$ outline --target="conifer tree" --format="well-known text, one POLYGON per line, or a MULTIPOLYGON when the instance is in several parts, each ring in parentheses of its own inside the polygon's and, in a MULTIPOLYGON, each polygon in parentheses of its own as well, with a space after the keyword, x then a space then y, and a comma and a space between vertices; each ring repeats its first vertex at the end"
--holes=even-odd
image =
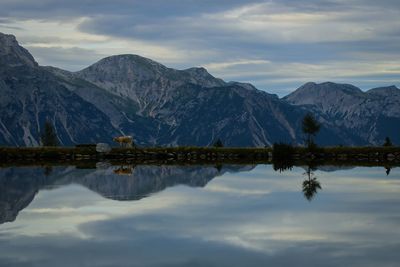
POLYGON ((41 141, 43 146, 58 146, 59 144, 59 142, 53 126, 51 122, 47 120, 45 123, 44 128, 42 131, 41 136, 41 141))
POLYGON ((221 139, 218 139, 214 144, 213 146, 216 147, 224 147, 223 143, 222 143, 221 139))
POLYGON ((306 143, 308 147, 309 148, 311 148, 314 144, 315 146, 314 139, 314 138, 319 131, 321 126, 318 122, 312 115, 313 114, 308 113, 303 119, 302 124, 302 129, 303 133, 307 135, 306 143))
POLYGON ((392 146, 393 145, 389 137, 387 137, 386 136, 385 141, 383 145, 383 146, 388 147, 392 146))

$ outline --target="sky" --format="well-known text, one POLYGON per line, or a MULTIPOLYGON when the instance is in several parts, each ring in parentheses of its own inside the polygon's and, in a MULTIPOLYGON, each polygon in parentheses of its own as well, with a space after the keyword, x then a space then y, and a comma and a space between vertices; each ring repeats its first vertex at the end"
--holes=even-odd
POLYGON ((364 90, 380 86, 396 85, 400 88, 400 0, 273 0, 269 1, 253 0, 92 0, 0 0, 0 32, 15 35, 20 43, 31 52, 40 65, 50 65, 72 71, 80 70, 107 56, 119 54, 136 54, 150 58, 172 68, 183 69, 196 66, 205 67, 213 75, 228 81, 248 82, 265 91, 283 96, 309 81, 318 82, 329 81, 354 84, 364 90))

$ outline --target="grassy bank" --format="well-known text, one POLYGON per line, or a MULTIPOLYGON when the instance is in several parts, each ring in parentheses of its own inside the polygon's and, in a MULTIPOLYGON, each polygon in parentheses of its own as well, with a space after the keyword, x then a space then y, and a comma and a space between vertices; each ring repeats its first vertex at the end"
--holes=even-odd
POLYGON ((82 161, 100 161, 104 160, 121 162, 125 161, 141 163, 146 161, 159 162, 200 163, 211 163, 215 162, 232 163, 259 163, 266 162, 271 159, 271 149, 261 148, 237 148, 195 147, 170 147, 166 148, 162 147, 140 148, 113 148, 109 153, 97 153, 94 146, 82 146, 78 147, 47 147, 17 148, 6 147, 0 148, 0 160, 3 162, 10 162, 23 161, 27 162, 34 161, 44 161, 48 162, 55 161, 61 162, 82 161))
POLYGON ((95 146, 80 146, 76 147, 0 147, 0 160, 2 163, 19 162, 60 162, 94 162, 106 160, 112 162, 127 162, 141 164, 145 163, 166 164, 174 163, 179 164, 213 164, 217 163, 228 164, 249 164, 278 162, 282 162, 289 165, 295 162, 307 162, 311 161, 322 162, 328 162, 332 164, 345 165, 349 163, 361 165, 371 165, 379 163, 379 165, 390 164, 395 165, 400 163, 400 147, 331 147, 317 148, 311 151, 303 147, 296 147, 284 146, 279 148, 242 148, 220 147, 159 147, 137 148, 113 148, 109 153, 100 153, 96 152, 95 146))

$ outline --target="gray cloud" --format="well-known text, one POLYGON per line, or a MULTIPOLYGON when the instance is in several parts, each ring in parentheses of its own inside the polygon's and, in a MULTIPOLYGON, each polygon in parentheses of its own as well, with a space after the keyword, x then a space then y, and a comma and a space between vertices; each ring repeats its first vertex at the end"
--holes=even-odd
MULTIPOLYGON (((383 56, 389 53, 398 53, 400 49, 396 24, 393 20, 397 18, 397 12, 393 13, 389 7, 381 6, 377 12, 376 7, 357 5, 357 2, 347 4, 335 1, 327 1, 325 5, 318 2, 301 5, 296 1, 285 1, 272 4, 272 11, 295 16, 300 12, 318 16, 323 12, 327 12, 328 22, 323 18, 321 22, 309 23, 300 29, 304 34, 292 32, 289 27, 283 27, 281 31, 265 23, 265 31, 241 27, 240 23, 232 26, 238 19, 218 17, 218 12, 212 12, 211 16, 200 14, 189 16, 180 15, 153 19, 143 19, 139 16, 94 17, 80 25, 80 30, 91 33, 111 35, 122 38, 135 38, 152 42, 165 43, 183 48, 191 48, 195 50, 210 50, 215 52, 214 60, 224 61, 246 58, 254 58, 268 60, 275 62, 291 62, 314 63, 331 60, 363 60, 356 53, 374 53, 379 52, 383 56), (285 40, 285 31, 292 35, 292 41, 285 40), (347 15, 329 13, 343 11, 347 15), (371 19, 378 20, 371 24, 371 19), (350 12, 351 8, 355 9, 354 13, 350 12), (340 26, 344 29, 334 29, 340 26)), ((245 19, 255 19, 255 24, 263 19, 253 17, 263 14, 255 10, 255 14, 250 13, 245 19)), ((208 63, 206 58, 201 64, 208 63)), ((292 22, 291 26, 295 26, 296 22, 292 22)), ((280 22, 286 23, 284 19, 280 22)))
MULTIPOLYGON (((18 0, 5 0, 0 3, 0 27, 6 29, 22 29, 15 25, 15 21, 68 22, 78 19, 86 18, 79 22, 75 30, 81 33, 104 36, 111 40, 124 40, 139 43, 143 47, 150 45, 164 46, 182 52, 179 58, 172 56, 163 63, 171 67, 183 68, 235 61, 268 61, 282 69, 282 73, 269 73, 270 69, 256 64, 244 64, 231 68, 214 70, 216 75, 224 79, 250 82, 263 89, 267 88, 282 96, 287 90, 297 87, 304 81, 317 78, 350 82, 366 88, 376 86, 378 82, 373 82, 362 75, 353 74, 354 80, 348 77, 347 70, 344 66, 360 62, 375 64, 379 61, 390 60, 392 66, 394 60, 400 51, 400 2, 393 0, 374 1, 370 0, 358 0, 342 1, 336 0, 312 1, 298 0, 269 1, 255 0, 206 0, 202 1, 190 0, 172 0, 167 2, 160 0, 117 0, 112 2, 104 0, 73 0, 69 1, 43 0, 32 1, 18 0), (329 76, 322 76, 317 72, 312 76, 298 77, 304 72, 289 67, 294 64, 311 64, 325 68, 329 65, 339 68, 329 76), (291 72, 284 72, 286 63, 291 72)), ((82 46, 73 43, 76 39, 69 39, 63 33, 61 23, 59 35, 33 36, 28 34, 18 37, 28 45, 40 63, 54 65, 74 70, 91 64, 101 56, 106 56, 105 50, 99 51, 95 44, 82 46), (40 47, 54 46, 48 53, 40 47), (50 56, 54 51, 58 54, 50 56), (60 43, 69 45, 63 47, 60 43)), ((366 73, 380 78, 382 85, 399 83, 400 72, 395 70, 390 79, 386 80, 378 67, 376 73, 366 73)))
POLYGON ((93 50, 79 48, 77 47, 68 48, 56 47, 34 47, 26 46, 29 50, 35 57, 35 58, 40 65, 65 66, 69 70, 79 70, 84 68, 88 66, 88 62, 96 62, 107 55, 102 55, 93 50))
POLYGON ((194 16, 192 15, 213 12, 218 12, 248 4, 261 3, 279 4, 273 10, 278 11, 283 9, 293 11, 319 12, 324 11, 347 11, 350 9, 360 9, 364 10, 367 6, 375 9, 390 8, 400 8, 400 3, 395 0, 384 0, 380 1, 366 0, 351 0, 347 1, 329 0, 285 0, 281 1, 253 0, 204 0, 200 1, 194 0, 171 0, 167 3, 162 0, 150 0, 146 1, 136 0, 117 0, 113 1, 101 0, 72 0, 68 1, 58 0, 37 0, 33 1, 19 0, 3 0, 0 4, 2 17, 14 17, 20 19, 40 19, 45 20, 51 18, 67 18, 84 16, 103 15, 127 15, 136 18, 146 19, 150 21, 155 18, 159 19, 180 16, 194 16))
MULTIPOLYGON (((192 236, 182 236, 181 230, 191 229, 194 233, 199 225, 194 221, 185 222, 182 218, 176 217, 172 220, 168 218, 168 213, 157 216, 126 217, 89 223, 81 226, 81 230, 90 235, 89 239, 66 234, 50 234, 33 237, 17 235, 0 234, 0 245, 3 249, 0 253, 0 265, 9 266, 76 266, 80 265, 95 266, 263 266, 309 266, 391 266, 397 263, 399 258, 398 253, 400 246, 399 242, 393 241, 395 237, 391 235, 383 235, 382 231, 378 231, 376 242, 363 242, 366 234, 355 231, 345 233, 352 242, 343 242, 335 240, 315 240, 307 241, 270 239, 266 236, 258 236, 255 242, 262 240, 277 249, 273 252, 266 250, 255 250, 226 242, 222 240, 203 240, 196 235, 192 236), (164 225, 163 229, 153 229, 152 225, 164 225)), ((216 225, 213 219, 210 226, 204 227, 212 231, 216 225)), ((228 227, 231 222, 227 216, 224 221, 228 227)), ((383 228, 385 232, 393 233, 394 229, 383 228)), ((264 228, 268 229, 268 221, 264 228)), ((217 225, 218 230, 224 229, 217 225)), ((277 210, 283 208, 275 206, 277 210)))
POLYGON ((218 11, 237 6, 254 2, 262 2, 262 0, 221 0, 217 1, 209 0, 195 1, 197 0, 187 0, 183 1, 177 0, 171 0, 167 3, 162 0, 151 0, 147 1, 135 0, 117 0, 113 1, 101 0, 72 0, 68 1, 58 0, 40 0, 36 1, 14 0, 5 0, 0 3, 0 13, 5 17, 16 17, 22 19, 40 19, 45 20, 50 18, 67 19, 73 17, 103 15, 125 15, 146 20, 174 17, 180 15, 190 16, 195 14, 212 11, 218 11))

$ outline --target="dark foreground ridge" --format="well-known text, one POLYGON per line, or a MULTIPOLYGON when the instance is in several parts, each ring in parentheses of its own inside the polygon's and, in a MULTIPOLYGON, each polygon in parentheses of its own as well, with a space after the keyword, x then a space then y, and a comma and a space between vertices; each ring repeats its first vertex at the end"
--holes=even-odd
POLYGON ((380 166, 385 165, 400 166, 400 147, 333 147, 319 148, 313 151, 310 151, 302 147, 295 147, 288 151, 275 151, 271 148, 254 148, 200 147, 179 147, 157 148, 113 148, 109 153, 104 153, 96 152, 95 146, 87 146, 85 147, 46 147, 16 148, 6 147, 0 148, 0 166, 21 165, 38 165, 42 164, 67 165, 95 164, 97 162, 105 161, 115 164, 154 164, 161 165, 170 164, 174 165, 185 164, 258 164, 278 162, 288 162, 296 164, 313 161, 322 164, 380 166))

